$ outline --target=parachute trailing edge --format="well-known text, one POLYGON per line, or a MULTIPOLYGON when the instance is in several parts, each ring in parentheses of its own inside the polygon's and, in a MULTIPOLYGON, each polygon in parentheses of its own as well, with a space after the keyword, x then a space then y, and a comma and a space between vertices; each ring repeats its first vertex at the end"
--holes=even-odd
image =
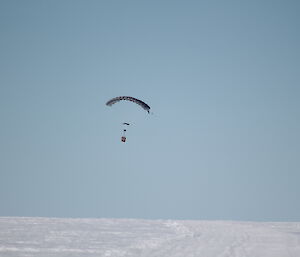
POLYGON ((123 100, 130 101, 135 103, 139 105, 145 110, 149 113, 150 109, 150 106, 144 102, 136 98, 128 96, 121 96, 113 98, 106 103, 107 106, 111 106, 116 103, 123 100))

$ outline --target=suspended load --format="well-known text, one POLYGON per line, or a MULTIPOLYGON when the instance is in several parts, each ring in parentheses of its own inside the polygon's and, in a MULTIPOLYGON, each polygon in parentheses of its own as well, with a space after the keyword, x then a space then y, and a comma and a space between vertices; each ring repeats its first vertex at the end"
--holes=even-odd
POLYGON ((136 98, 128 96, 121 96, 113 98, 106 103, 107 106, 111 106, 116 103, 123 100, 128 101, 134 102, 135 103, 139 105, 145 110, 149 113, 151 112, 149 112, 150 110, 150 106, 144 102, 136 98))
MULTIPOLYGON (((126 141, 126 131, 127 131, 124 127, 123 132, 123 136, 121 137, 121 141, 125 143, 126 141)), ((131 124, 124 122, 123 125, 129 126, 131 124)))

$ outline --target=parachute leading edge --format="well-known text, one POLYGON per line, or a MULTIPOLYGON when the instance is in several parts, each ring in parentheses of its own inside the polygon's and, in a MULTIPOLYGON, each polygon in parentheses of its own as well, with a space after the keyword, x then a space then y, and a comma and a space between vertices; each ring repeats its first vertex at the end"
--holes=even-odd
POLYGON ((150 113, 150 106, 144 102, 136 98, 128 96, 121 96, 113 98, 106 103, 107 106, 111 106, 116 103, 122 100, 130 101, 135 103, 139 105, 145 110, 149 113, 150 113))

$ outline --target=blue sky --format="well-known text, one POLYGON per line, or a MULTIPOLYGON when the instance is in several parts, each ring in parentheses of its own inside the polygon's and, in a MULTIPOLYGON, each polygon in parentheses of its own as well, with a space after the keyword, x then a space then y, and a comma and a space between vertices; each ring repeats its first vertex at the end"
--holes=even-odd
POLYGON ((5 1, 0 1, 0 120, 0 216, 105 217, 114 218, 187 219, 215 219, 281 221, 299 221, 300 141, 300 89, 299 85, 300 5, 298 1, 42 1, 5 1), (127 95, 142 99, 152 107, 150 116, 136 104, 123 102, 108 108, 105 104, 111 97, 127 95), (126 144, 121 143, 122 122, 130 122, 126 144))

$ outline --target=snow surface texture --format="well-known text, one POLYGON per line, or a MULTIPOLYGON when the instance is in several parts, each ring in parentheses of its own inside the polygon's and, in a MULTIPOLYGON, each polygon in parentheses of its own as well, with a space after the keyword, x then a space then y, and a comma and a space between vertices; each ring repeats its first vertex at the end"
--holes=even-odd
POLYGON ((23 218, 1 217, 0 222, 0 257, 7 257, 38 257, 70 256, 75 257, 81 256, 114 257, 169 257, 199 257, 230 257, 300 257, 300 223, 271 223, 216 221, 191 221, 157 220, 111 219, 72 219, 50 218, 23 218))

